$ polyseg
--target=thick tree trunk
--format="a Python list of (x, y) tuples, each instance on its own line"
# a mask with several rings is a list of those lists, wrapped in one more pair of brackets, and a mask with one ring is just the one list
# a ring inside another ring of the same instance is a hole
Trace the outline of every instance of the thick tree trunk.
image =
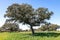
[(32, 26), (30, 27), (32, 28), (30, 28), (32, 32), (32, 35), (34, 35), (34, 30)]

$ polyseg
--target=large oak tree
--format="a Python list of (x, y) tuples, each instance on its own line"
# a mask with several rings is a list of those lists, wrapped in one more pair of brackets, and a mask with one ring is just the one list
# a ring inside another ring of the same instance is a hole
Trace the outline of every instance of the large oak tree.
[(49, 20), (51, 16), (53, 13), (53, 12), (48, 10), (48, 8), (42, 8), (34, 9), (31, 5), (27, 4), (19, 4), (21, 5), (17, 4), (12, 4), (12, 5), (8, 7), (5, 15), (4, 16), (9, 18), (8, 21), (13, 21), (21, 23), (30, 25), (31, 31), (32, 29), (32, 34), (34, 34), (33, 26), (38, 26), (42, 23), (44, 23), (46, 19)]

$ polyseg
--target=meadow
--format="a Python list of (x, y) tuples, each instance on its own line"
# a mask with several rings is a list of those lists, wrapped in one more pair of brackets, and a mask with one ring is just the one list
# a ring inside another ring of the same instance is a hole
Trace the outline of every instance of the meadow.
[(32, 32), (4, 32), (0, 33), (0, 40), (60, 40), (60, 32), (53, 31), (55, 32), (36, 32), (34, 36), (30, 33)]

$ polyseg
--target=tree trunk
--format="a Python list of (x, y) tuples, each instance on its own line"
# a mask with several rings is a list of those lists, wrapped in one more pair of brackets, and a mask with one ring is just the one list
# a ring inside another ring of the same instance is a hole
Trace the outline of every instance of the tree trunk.
[(31, 27), (32, 35), (34, 35), (34, 30), (32, 26)]

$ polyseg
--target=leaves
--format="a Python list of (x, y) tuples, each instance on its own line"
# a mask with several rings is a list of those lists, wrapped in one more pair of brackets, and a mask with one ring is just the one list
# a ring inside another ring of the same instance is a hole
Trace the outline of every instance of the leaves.
[(54, 12), (51, 12), (47, 9), (49, 8), (42, 8), (34, 9), (31, 5), (27, 4), (19, 4), (21, 5), (17, 4), (12, 4), (12, 5), (8, 7), (6, 12), (5, 17), (8, 17), (10, 19), (8, 20), (13, 19), (14, 19), (13, 22), (15, 19), (16, 23), (17, 21), (21, 23), (21, 22), (25, 24), (30, 24), (28, 25), (36, 26), (40, 24), (41, 23), (45, 23), (43, 22), (47, 19), (51, 19), (50, 18), (53, 13)]

